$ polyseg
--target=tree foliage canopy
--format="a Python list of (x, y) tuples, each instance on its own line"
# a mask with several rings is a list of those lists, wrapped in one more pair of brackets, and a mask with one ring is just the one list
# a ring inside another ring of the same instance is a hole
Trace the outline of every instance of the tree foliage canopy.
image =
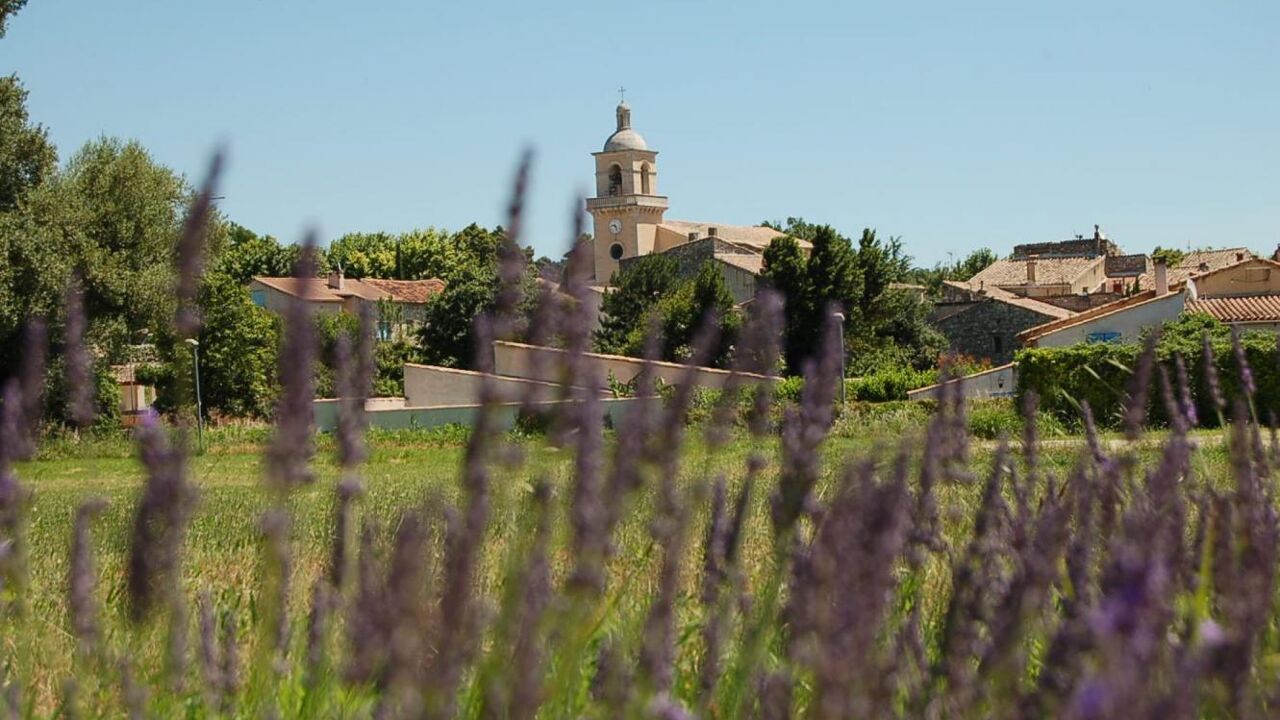
[(899, 238), (879, 239), (874, 229), (865, 229), (856, 245), (829, 225), (813, 225), (800, 218), (788, 218), (787, 228), (804, 234), (813, 247), (807, 258), (794, 235), (777, 238), (765, 249), (762, 283), (784, 294), (786, 330), (784, 357), (789, 374), (800, 374), (804, 360), (815, 351), (828, 312), (834, 310), (844, 313), (848, 368), (853, 374), (870, 373), (884, 366), (908, 365), (920, 368), (930, 367), (944, 347), (943, 339), (925, 323), (928, 307), (915, 293), (892, 287), (909, 277), (911, 258), (904, 253)]

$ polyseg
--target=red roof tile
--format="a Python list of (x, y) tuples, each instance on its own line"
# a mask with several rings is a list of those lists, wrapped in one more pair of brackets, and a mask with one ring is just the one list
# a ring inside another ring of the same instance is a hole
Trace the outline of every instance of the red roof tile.
[(362, 280), (347, 278), (343, 280), (343, 287), (339, 289), (329, 287), (327, 278), (255, 277), (254, 280), (286, 294), (316, 302), (341, 302), (350, 296), (372, 301), (387, 300), (408, 304), (421, 304), (444, 289), (445, 283), (437, 278), (409, 281), (376, 279), (370, 278)]
[(1200, 298), (1186, 303), (1186, 312), (1197, 312), (1207, 314), (1222, 322), (1280, 322), (1280, 295), (1259, 295), (1255, 296)]
[(432, 297), (443, 291), (445, 287), (445, 283), (439, 279), (433, 278), (421, 280), (394, 280), (367, 278), (363, 282), (385, 292), (395, 301), (404, 303), (417, 304), (425, 303)]

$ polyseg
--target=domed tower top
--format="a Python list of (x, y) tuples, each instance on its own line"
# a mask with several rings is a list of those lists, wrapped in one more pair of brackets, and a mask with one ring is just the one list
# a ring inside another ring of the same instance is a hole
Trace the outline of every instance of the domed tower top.
[(621, 101), (616, 109), (617, 126), (616, 130), (606, 141), (603, 150), (607, 152), (630, 150), (648, 150), (647, 145), (641, 135), (631, 128), (631, 109), (625, 101)]

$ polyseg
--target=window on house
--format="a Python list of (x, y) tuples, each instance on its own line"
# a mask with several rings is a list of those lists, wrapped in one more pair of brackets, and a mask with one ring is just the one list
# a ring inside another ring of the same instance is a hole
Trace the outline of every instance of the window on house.
[(610, 167), (609, 176), (608, 196), (617, 196), (622, 194), (622, 171), (619, 165), (615, 164)]
[(392, 338), (392, 324), (387, 321), (379, 321), (377, 329), (378, 331), (378, 337), (380, 341), (390, 341)]
[(619, 260), (623, 257), (624, 249), (622, 245), (618, 243), (613, 243), (610, 247), (609, 252), (610, 256), (614, 261)]
[(1118, 342), (1121, 337), (1121, 333), (1112, 331), (1104, 331), (1102, 332), (1096, 332), (1087, 334), (1086, 338), (1086, 342), (1090, 343), (1111, 342)]
[(1004, 339), (1002, 335), (998, 333), (993, 333), (992, 337), (993, 355), (999, 355), (1004, 353)]
[(266, 295), (264, 290), (253, 290), (251, 293), (251, 299), (254, 305), (261, 307), (265, 307), (266, 301)]

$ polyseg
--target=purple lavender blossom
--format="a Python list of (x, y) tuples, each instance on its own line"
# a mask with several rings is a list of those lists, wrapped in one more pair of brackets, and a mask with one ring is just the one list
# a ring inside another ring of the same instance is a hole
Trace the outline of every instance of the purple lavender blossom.
[(1189, 380), (1186, 365), (1182, 355), (1178, 354), (1174, 358), (1175, 362), (1176, 378), (1179, 390), (1179, 395), (1182, 412), (1189, 426), (1195, 427), (1199, 424), (1198, 415)]
[[(273, 488), (281, 494), (299, 486), (308, 484), (315, 478), (308, 466), (314, 450), (312, 435), (314, 415), (314, 364), (316, 356), (315, 333), (309, 301), (291, 295), (285, 318), (285, 325), (279, 361), (281, 391), (276, 410), (276, 431), (266, 455), (267, 474)], [(315, 238), (309, 234), (292, 272), (296, 283), (315, 276)]]
[(146, 482), (135, 511), (126, 576), (130, 618), (136, 622), (143, 621), (159, 598), (169, 599), (173, 591), (179, 569), (180, 550), (184, 540), (186, 527), (195, 499), (195, 493), (186, 480), (185, 456), (180, 446), (171, 446), (162, 427), (153, 415), (145, 415), (135, 435), (141, 461), (146, 471)]
[(1202, 336), (1202, 357), (1206, 384), (1210, 398), (1217, 412), (1221, 415), (1226, 406), (1217, 371), (1215, 359), (1208, 332), (1204, 332)]
[(189, 208), (177, 246), (177, 289), (178, 308), (175, 322), (180, 338), (192, 338), (198, 333), (200, 324), (199, 311), (196, 305), (199, 282), (204, 266), (207, 237), (212, 210), (212, 202), (223, 163), (223, 153), (219, 151), (214, 154), (203, 184)]
[(80, 650), (87, 655), (97, 651), (100, 640), (100, 605), (95, 595), (97, 581), (89, 531), (89, 522), (105, 508), (105, 501), (99, 499), (88, 501), (80, 505), (75, 516), (68, 577), (68, 604), (71, 628), (79, 643)]
[(66, 316), (64, 332), (64, 347), (66, 382), (68, 397), (67, 403), (68, 417), (77, 426), (86, 427), (92, 423), (94, 415), (92, 361), (85, 339), (87, 324), (83, 301), (83, 292), (79, 275), (73, 277), (66, 290), (64, 304)]
[(1237, 328), (1232, 325), (1231, 336), (1233, 350), (1242, 388), (1247, 398), (1253, 398), (1256, 394), (1256, 386), (1251, 368), (1248, 362), (1247, 356)]

